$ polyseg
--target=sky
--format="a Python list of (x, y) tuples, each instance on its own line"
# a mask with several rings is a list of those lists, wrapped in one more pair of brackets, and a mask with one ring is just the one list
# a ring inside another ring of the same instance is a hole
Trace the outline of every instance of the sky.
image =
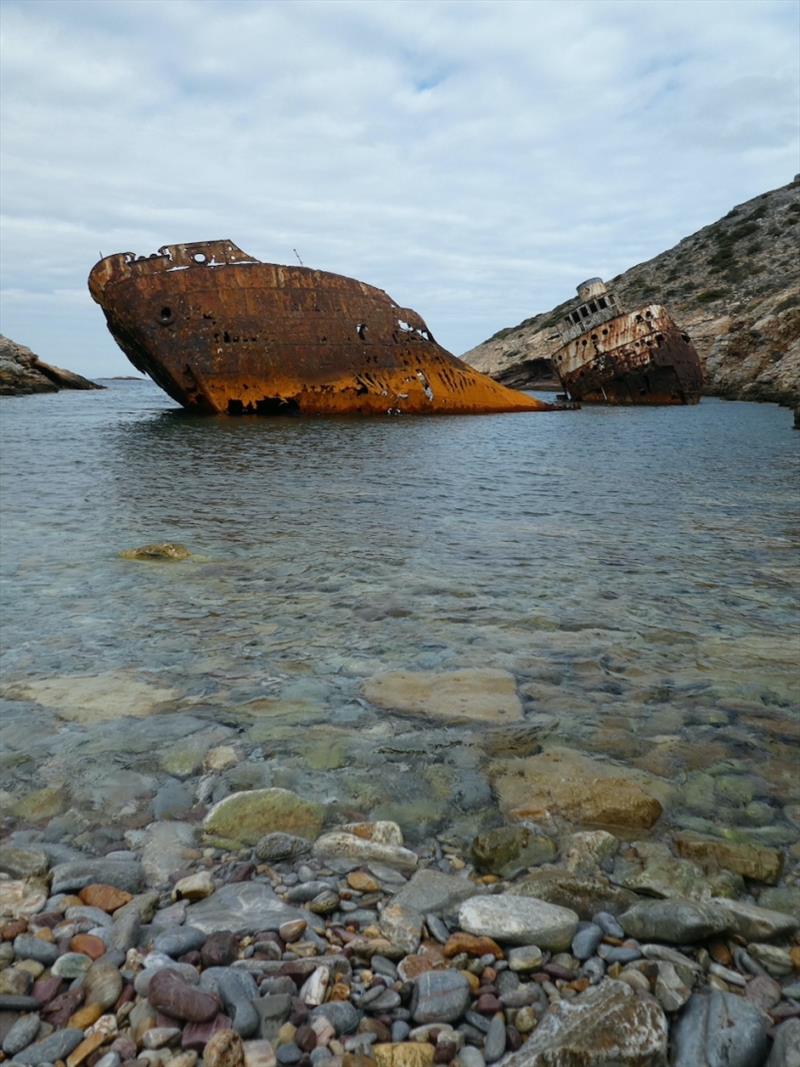
[(659, 253), (754, 195), (787, 183), (799, 171), (800, 7), (794, 0), (539, 0), (321, 0), (20, 0), (6, 0), (1, 7), (0, 330), (50, 362), (96, 377), (132, 373), (86, 289), (86, 277), (101, 253), (150, 253), (167, 243), (226, 238), (266, 262), (293, 263), (296, 248), (306, 265), (360, 278), (420, 313), (441, 344), (459, 355), (495, 332), (571, 297), (578, 282), (593, 274), (609, 277)]

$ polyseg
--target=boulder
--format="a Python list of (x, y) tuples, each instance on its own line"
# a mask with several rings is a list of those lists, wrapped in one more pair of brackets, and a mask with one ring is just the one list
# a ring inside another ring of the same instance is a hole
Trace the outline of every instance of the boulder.
[(280, 788), (264, 788), (233, 793), (214, 805), (205, 817), (203, 827), (206, 833), (242, 845), (255, 845), (265, 834), (279, 831), (313, 840), (319, 834), (324, 818), (324, 810), (321, 805), (304, 799), (289, 790)]

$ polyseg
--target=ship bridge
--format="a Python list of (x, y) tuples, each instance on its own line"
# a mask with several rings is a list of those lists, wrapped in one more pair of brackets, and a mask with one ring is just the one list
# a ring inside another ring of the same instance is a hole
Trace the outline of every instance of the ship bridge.
[(601, 278), (595, 277), (582, 282), (577, 288), (579, 303), (566, 314), (559, 322), (559, 329), (562, 345), (580, 336), (586, 331), (615, 317), (622, 313), (622, 309)]

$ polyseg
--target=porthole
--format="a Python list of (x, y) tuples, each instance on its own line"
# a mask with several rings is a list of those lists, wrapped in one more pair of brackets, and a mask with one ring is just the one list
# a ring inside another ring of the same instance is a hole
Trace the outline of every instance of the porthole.
[(199, 265), (206, 263), (207, 257), (205, 253), (197, 252), (192, 255), (193, 262)]
[(159, 320), (162, 324), (167, 325), (173, 321), (173, 312), (170, 306), (165, 306), (161, 308), (159, 315)]

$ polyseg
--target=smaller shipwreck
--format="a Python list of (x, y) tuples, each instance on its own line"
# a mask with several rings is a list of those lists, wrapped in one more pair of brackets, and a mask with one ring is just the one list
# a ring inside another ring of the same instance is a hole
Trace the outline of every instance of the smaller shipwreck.
[(662, 305), (653, 304), (625, 313), (600, 278), (591, 278), (577, 287), (578, 299), (559, 323), (560, 347), (553, 353), (552, 364), (568, 396), (578, 402), (624, 405), (668, 405), (697, 404), (701, 394), (702, 372), (698, 355), (688, 335), (680, 330)]
[(94, 266), (87, 281), (92, 296), (104, 312), (110, 332), (134, 366), (150, 377), (185, 408), (204, 414), (325, 415), (474, 414), (554, 410), (552, 405), (499, 384), (441, 348), (417, 312), (398, 306), (386, 292), (354, 279), (306, 267), (262, 263), (226, 239), (164, 246), (148, 258), (125, 252), (105, 257)]

